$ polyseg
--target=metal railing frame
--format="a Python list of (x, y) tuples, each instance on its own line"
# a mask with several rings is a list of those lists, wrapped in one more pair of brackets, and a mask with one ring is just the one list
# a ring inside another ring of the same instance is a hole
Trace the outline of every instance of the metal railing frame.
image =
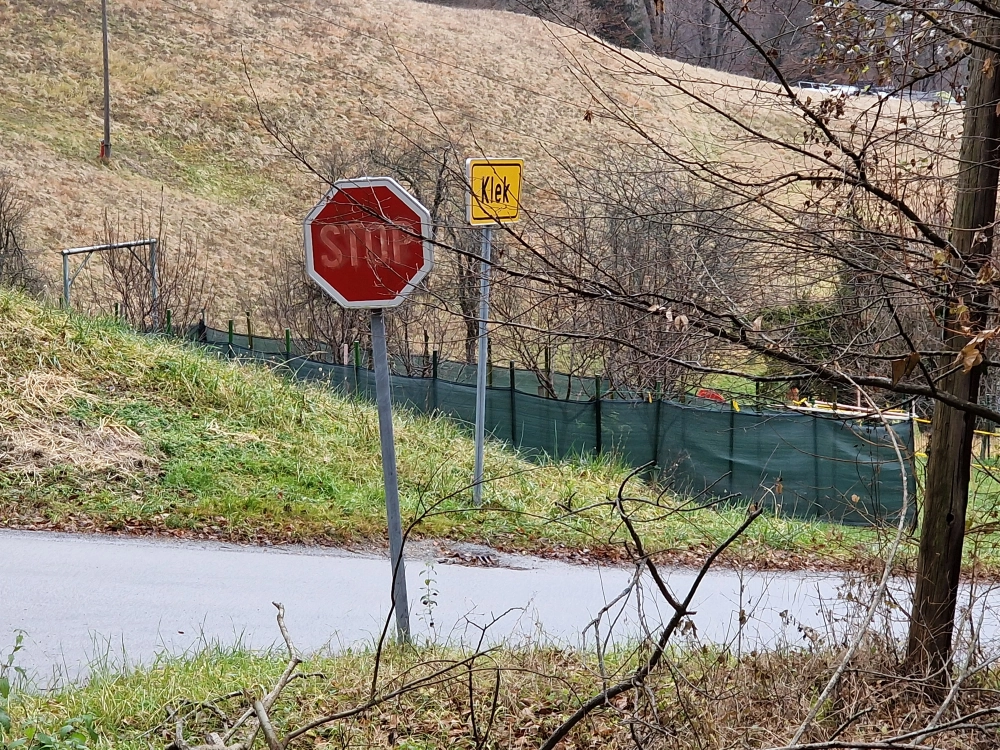
[[(80, 273), (87, 265), (93, 253), (119, 249), (127, 249), (139, 247), (149, 247), (149, 265), (152, 311), (154, 326), (157, 324), (159, 295), (159, 276), (157, 259), (158, 239), (148, 239), (62, 249), (63, 285), (63, 305), (68, 311), (71, 306), (71, 292), (72, 284)], [(87, 255), (84, 260), (71, 277), (69, 271), (70, 257), (81, 254)]]

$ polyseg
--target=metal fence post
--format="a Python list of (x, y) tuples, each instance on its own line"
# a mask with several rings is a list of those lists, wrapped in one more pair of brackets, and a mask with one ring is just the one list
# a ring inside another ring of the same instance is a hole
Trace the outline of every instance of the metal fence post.
[(361, 361), (360, 350), (360, 342), (356, 341), (353, 343), (354, 387), (354, 391), (356, 395), (359, 393), (359, 373)]
[(63, 274), (63, 305), (66, 310), (70, 310), (70, 305), (71, 283), (69, 273), (69, 256), (65, 252), (62, 256)]
[(516, 416), (516, 390), (515, 367), (514, 361), (510, 360), (509, 365), (510, 391), (510, 414), (511, 442), (514, 447), (518, 447)]
[(596, 389), (595, 394), (595, 420), (596, 454), (601, 455), (603, 449), (602, 430), (602, 376), (598, 375), (594, 377)]
[(152, 239), (149, 244), (150, 270), (150, 277), (153, 323), (154, 331), (158, 327), (159, 321), (159, 280), (158, 265), (159, 261), (158, 256), (158, 239)]
[(228, 346), (227, 353), (229, 358), (233, 358), (235, 353), (234, 350), (234, 320), (229, 318), (228, 323)]
[(735, 446), (735, 416), (736, 412), (731, 402), (729, 405), (730, 411), (729, 430), (728, 453), (729, 493), (735, 494), (735, 476), (734, 472), (735, 466), (734, 458)]
[(439, 355), (438, 351), (436, 349), (432, 354), (432, 361), (431, 376), (432, 380), (431, 389), (431, 400), (432, 404), (431, 413), (435, 413), (438, 408), (438, 377)]
[(286, 363), (290, 361), (292, 356), (291, 335), (290, 328), (285, 328), (285, 359)]
[(251, 319), (251, 315), (250, 311), (245, 311), (247, 330), (248, 348), (252, 353), (254, 348), (253, 339), (253, 335)]
[(166, 311), (166, 323), (165, 332), (167, 336), (171, 336), (173, 332), (172, 325), (172, 312), (169, 308)]
[(819, 419), (815, 415), (813, 418), (813, 447), (814, 491), (814, 503), (819, 504), (820, 494), (820, 465), (818, 445), (818, 429)]
[(654, 433), (653, 444), (652, 467), (654, 471), (658, 469), (660, 440), (662, 403), (662, 397), (661, 382), (657, 380), (655, 386), (655, 391), (654, 396), (655, 400), (654, 415)]

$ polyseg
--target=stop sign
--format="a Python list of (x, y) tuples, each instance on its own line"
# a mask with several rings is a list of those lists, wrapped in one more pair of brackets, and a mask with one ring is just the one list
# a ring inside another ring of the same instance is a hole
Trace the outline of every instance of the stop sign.
[(338, 181), (308, 215), (303, 223), (307, 275), (342, 306), (350, 308), (380, 308), (397, 306), (429, 272), (433, 264), (430, 215), (427, 209), (391, 177), (365, 178)]

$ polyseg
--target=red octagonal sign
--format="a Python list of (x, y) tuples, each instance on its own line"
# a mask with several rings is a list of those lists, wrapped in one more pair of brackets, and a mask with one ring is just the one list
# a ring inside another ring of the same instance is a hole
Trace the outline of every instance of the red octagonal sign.
[(427, 209), (391, 177), (365, 178), (338, 181), (303, 221), (307, 275), (342, 306), (350, 308), (380, 308), (398, 306), (432, 268), (431, 218)]

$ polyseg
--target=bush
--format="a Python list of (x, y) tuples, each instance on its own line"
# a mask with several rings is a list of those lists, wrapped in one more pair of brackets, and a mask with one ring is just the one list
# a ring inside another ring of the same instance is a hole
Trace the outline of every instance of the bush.
[(34, 286), (35, 274), (27, 252), (24, 231), (24, 225), (27, 215), (27, 206), (18, 192), (15, 177), (8, 171), (0, 170), (0, 286), (25, 289)]

